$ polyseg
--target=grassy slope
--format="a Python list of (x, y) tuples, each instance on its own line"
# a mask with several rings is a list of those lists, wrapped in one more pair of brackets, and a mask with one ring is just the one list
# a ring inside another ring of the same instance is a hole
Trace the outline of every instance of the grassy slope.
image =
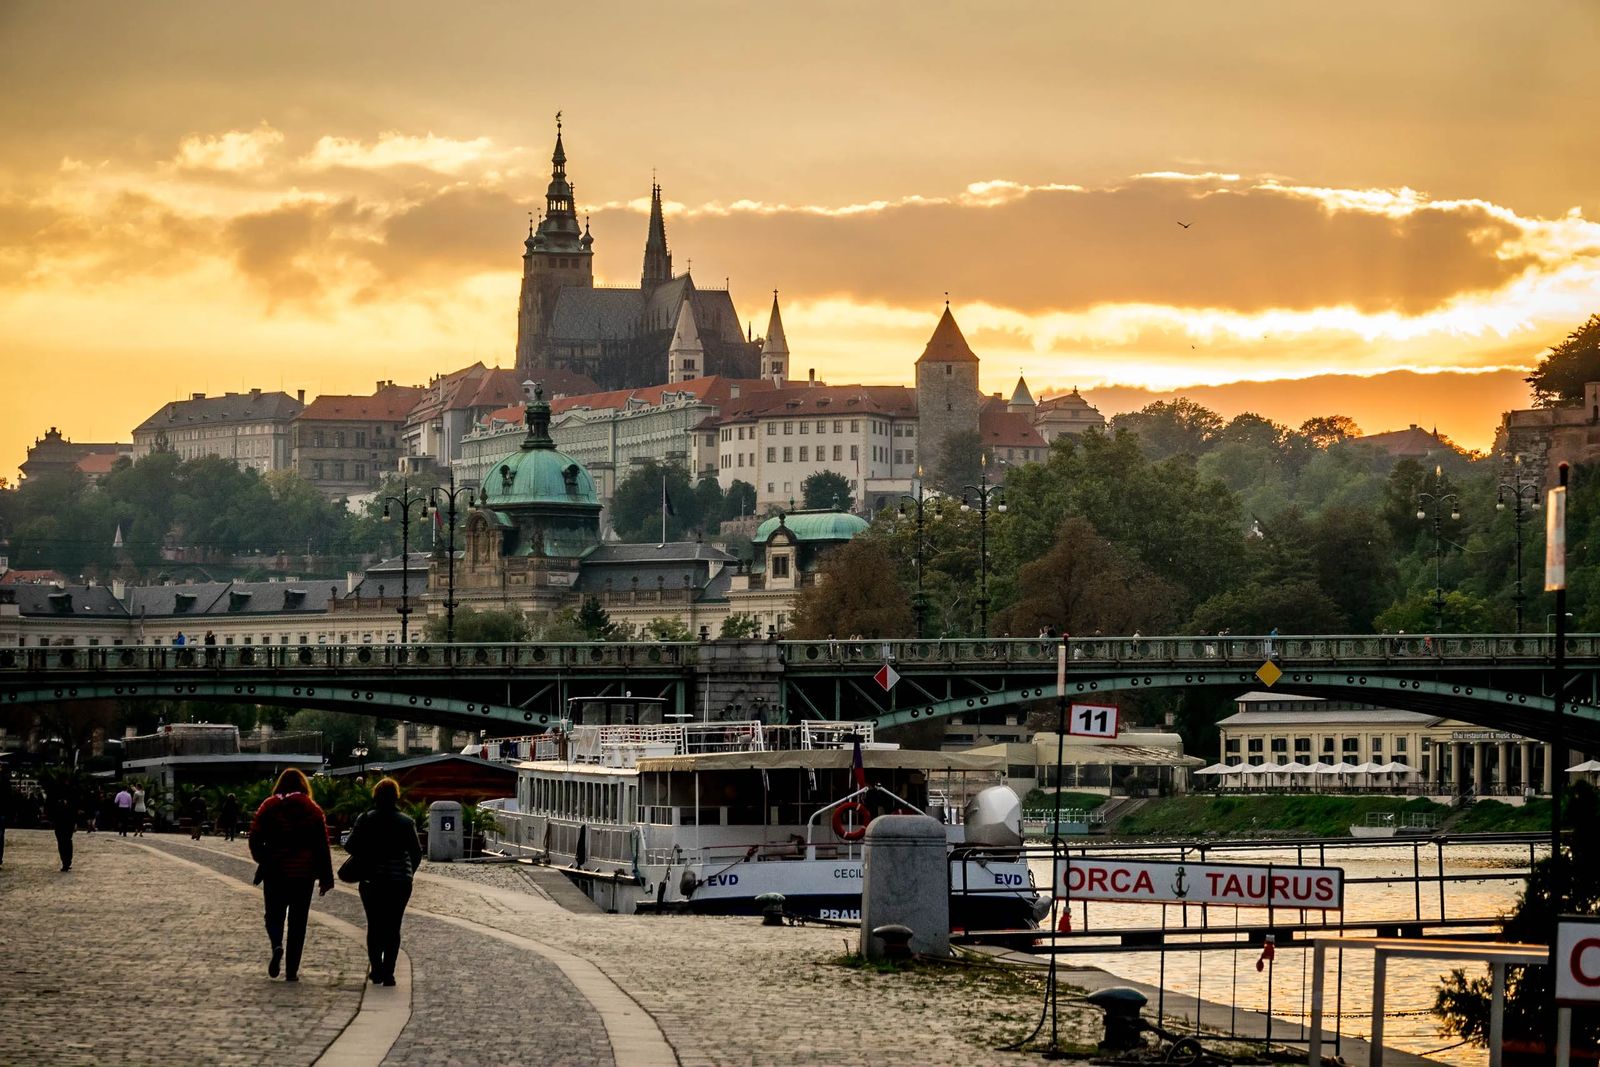
[(1183, 837), (1202, 834), (1214, 834), (1245, 837), (1268, 833), (1331, 836), (1345, 835), (1352, 824), (1361, 824), (1369, 812), (1429, 812), (1442, 815), (1448, 810), (1423, 798), (1408, 799), (1376, 796), (1337, 796), (1296, 794), (1229, 797), (1186, 796), (1153, 800), (1117, 824), (1117, 834)]
[(1551, 806), (1548, 800), (1535, 798), (1518, 807), (1491, 800), (1479, 800), (1460, 818), (1449, 825), (1451, 832), (1471, 832), (1494, 831), (1507, 832), (1530, 831), (1549, 831), (1551, 818)]

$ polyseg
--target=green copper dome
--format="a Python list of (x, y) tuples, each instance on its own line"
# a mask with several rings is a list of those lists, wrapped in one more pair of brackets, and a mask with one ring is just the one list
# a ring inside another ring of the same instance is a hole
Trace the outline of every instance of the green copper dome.
[(869, 527), (868, 521), (848, 512), (831, 511), (806, 511), (794, 512), (770, 518), (761, 523), (753, 539), (754, 543), (765, 543), (782, 524), (801, 542), (824, 541), (846, 542)]
[(492, 464), (482, 476), (481, 504), (495, 510), (531, 505), (569, 505), (599, 509), (600, 505), (592, 477), (577, 459), (557, 449), (549, 435), (550, 408), (542, 398), (542, 390), (536, 389), (534, 398), (525, 409), (529, 432), (518, 450)]

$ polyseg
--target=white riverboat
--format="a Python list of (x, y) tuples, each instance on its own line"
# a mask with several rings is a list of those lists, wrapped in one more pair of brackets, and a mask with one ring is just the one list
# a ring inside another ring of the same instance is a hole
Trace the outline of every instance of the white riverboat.
[(1363, 824), (1353, 824), (1348, 828), (1352, 837), (1367, 839), (1388, 838), (1395, 837), (1399, 829), (1395, 814), (1391, 812), (1368, 812)]
[[(777, 727), (757, 721), (660, 723), (647, 721), (660, 711), (649, 706), (588, 716), (588, 723), (484, 746), (484, 755), (517, 763), (517, 797), (487, 802), (501, 828), (486, 841), (489, 850), (545, 863), (566, 873), (604, 909), (624, 913), (679, 910), (701, 913), (756, 914), (763, 894), (782, 893), (789, 914), (826, 919), (859, 920), (865, 822), (884, 813), (926, 813), (944, 823), (949, 846), (952, 926), (970, 930), (1031, 929), (1048, 906), (1021, 855), (1020, 803), (1008, 786), (984, 784), (998, 777), (999, 760), (957, 753), (914, 751), (875, 741), (871, 724), (822, 722)], [(957, 811), (929, 781), (972, 798)]]

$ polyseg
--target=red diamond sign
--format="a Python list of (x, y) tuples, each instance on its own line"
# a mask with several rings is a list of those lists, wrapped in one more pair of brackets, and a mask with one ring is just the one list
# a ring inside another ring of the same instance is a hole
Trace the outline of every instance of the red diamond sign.
[(893, 688), (901, 676), (886, 662), (873, 676), (878, 685), (887, 692)]

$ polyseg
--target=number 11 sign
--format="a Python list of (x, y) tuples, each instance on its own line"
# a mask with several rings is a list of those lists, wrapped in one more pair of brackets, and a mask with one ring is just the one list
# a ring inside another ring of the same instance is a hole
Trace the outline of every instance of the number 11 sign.
[(1101, 738), (1116, 738), (1119, 732), (1118, 707), (1114, 705), (1072, 704), (1068, 721), (1068, 735)]

